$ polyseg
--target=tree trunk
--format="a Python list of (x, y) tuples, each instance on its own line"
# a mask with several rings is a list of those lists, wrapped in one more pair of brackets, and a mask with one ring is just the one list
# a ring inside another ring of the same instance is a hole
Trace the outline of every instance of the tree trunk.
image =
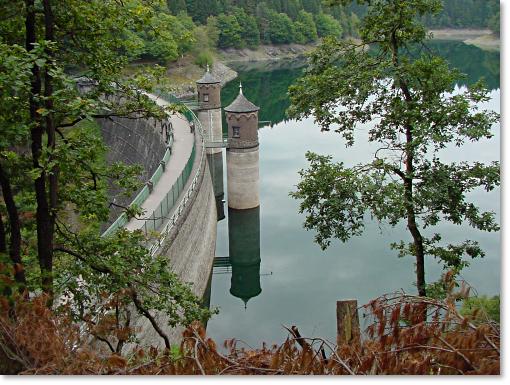
[[(20, 220), (14, 198), (9, 179), (0, 163), (0, 184), (9, 219), (10, 230), (9, 254), (13, 267), (15, 280), (19, 285), (18, 289), (20, 293), (24, 292), (26, 285), (26, 281), (23, 263), (21, 257), (21, 229)], [(3, 240), (1, 242), (5, 242), (5, 230), (2, 223)]]
[(404, 183), (405, 191), (405, 203), (407, 214), (407, 226), (412, 236), (415, 250), (416, 264), (416, 273), (418, 294), (421, 296), (426, 296), (425, 268), (424, 263), (424, 256), (423, 239), (416, 223), (416, 220), (413, 202), (413, 190), (412, 179), (405, 178), (407, 179)]
[[(41, 76), (39, 67), (34, 64), (32, 68), (31, 95), (30, 93), (29, 104), (30, 117), (33, 124), (31, 131), (31, 141), (32, 161), (34, 169), (40, 169), (40, 174), (34, 182), (34, 186), (37, 206), (36, 212), (37, 240), (38, 256), (41, 272), (42, 290), (50, 296), (50, 305), (53, 295), (52, 262), (53, 251), (52, 242), (53, 236), (51, 222), (51, 216), (47, 199), (46, 186), (46, 172), (41, 168), (39, 160), (42, 152), (43, 140), (43, 123), (38, 112), (39, 106), (37, 99), (41, 93)], [(36, 42), (36, 14), (34, 6), (34, 0), (26, 0), (26, 48), (28, 52), (32, 51)]]
[[(44, 230), (41, 235), (39, 254), (39, 259), (42, 275), (42, 285), (45, 292), (50, 295), (50, 302), (53, 296), (53, 251), (55, 227), (55, 221), (57, 201), (57, 192), (58, 170), (55, 165), (50, 171), (48, 177), (49, 197), (46, 197), (46, 190), (45, 193), (45, 204), (43, 218), (43, 226)], [(44, 86), (45, 108), (48, 112), (45, 118), (46, 131), (47, 137), (47, 147), (54, 151), (56, 146), (55, 126), (53, 118), (53, 102), (52, 98), (53, 94), (53, 78), (50, 73), (50, 69), (46, 67), (44, 74)], [(43, 0), (45, 32), (45, 39), (48, 41), (54, 41), (54, 19), (50, 0)], [(50, 58), (54, 54), (51, 50), (47, 49), (46, 53)]]
[[(45, 118), (48, 146), (53, 152), (56, 147), (56, 134), (53, 110), (54, 105), (53, 100), (53, 78), (48, 68), (46, 67), (44, 77), (44, 94), (46, 98), (45, 103), (45, 107), (47, 111), (50, 111)], [(51, 215), (53, 222), (53, 228), (56, 211), (57, 203), (58, 171), (58, 167), (54, 165), (48, 177), (49, 181), (49, 198)], [(54, 17), (50, 0), (44, 0), (45, 26), (45, 39), (48, 41), (54, 41)], [(50, 57), (54, 56), (52, 50), (46, 48), (46, 54)]]
[(0, 253), (5, 253), (7, 252), (7, 248), (6, 235), (5, 228), (1, 212), (0, 213)]
[[(426, 296), (425, 268), (424, 263), (424, 254), (423, 239), (416, 222), (416, 216), (414, 204), (413, 193), (414, 166), (413, 127), (409, 122), (405, 122), (406, 141), (405, 158), (406, 174), (404, 178), (404, 197), (407, 219), (407, 226), (412, 236), (415, 250), (416, 264), (416, 282), (419, 296)], [(395, 28), (391, 35), (392, 61), (398, 75), (399, 63), (399, 47)], [(402, 91), (405, 101), (409, 104), (413, 102), (411, 93), (406, 81), (397, 75), (397, 82), (396, 86)]]

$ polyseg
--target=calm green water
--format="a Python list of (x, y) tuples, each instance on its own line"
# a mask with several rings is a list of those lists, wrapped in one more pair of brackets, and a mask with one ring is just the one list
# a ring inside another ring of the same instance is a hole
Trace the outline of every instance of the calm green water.
[[(299, 180), (298, 171), (307, 166), (304, 155), (307, 150), (333, 155), (335, 159), (351, 165), (371, 158), (375, 149), (365, 141), (368, 126), (360, 128), (355, 146), (347, 148), (338, 134), (320, 132), (312, 120), (294, 121), (285, 119), (285, 110), (288, 106), (287, 88), (301, 73), (302, 67), (292, 63), (278, 67), (238, 68), (245, 96), (261, 107), (260, 120), (273, 121), (260, 129), (260, 184), (261, 204), (258, 210), (243, 212), (228, 211), (225, 203), (225, 218), (218, 222), (217, 256), (232, 257), (232, 268), (216, 267), (212, 279), (210, 305), (219, 307), (221, 313), (208, 322), (208, 335), (219, 342), (231, 338), (238, 338), (253, 347), (260, 347), (262, 341), (269, 343), (281, 343), (287, 334), (281, 325), (297, 325), (303, 335), (324, 337), (334, 341), (336, 331), (335, 304), (337, 300), (355, 298), (361, 305), (384, 293), (401, 289), (414, 293), (414, 266), (412, 257), (399, 259), (389, 246), (393, 242), (410, 238), (404, 225), (394, 228), (368, 221), (365, 234), (346, 243), (334, 242), (328, 250), (322, 251), (313, 241), (314, 233), (302, 229), (304, 215), (298, 213), (299, 202), (289, 197), (288, 193), (294, 189)], [(484, 259), (473, 261), (470, 267), (464, 270), (463, 277), (481, 294), (493, 295), (500, 293), (500, 233), (481, 233), (468, 227), (443, 224), (438, 230), (445, 235), (444, 239), (452, 242), (470, 239), (479, 241), (487, 254)], [(468, 75), (463, 84), (469, 84), (484, 76), (488, 85), (492, 90), (492, 99), (488, 106), (498, 112), (500, 102), (499, 79), (499, 53), (485, 51), (457, 42), (434, 42), (433, 46), (455, 66)], [(442, 155), (445, 160), (470, 160), (489, 161), (501, 158), (499, 125), (492, 140), (466, 146), (461, 150), (454, 148), (446, 149)], [(500, 213), (500, 189), (489, 193), (479, 190), (470, 197), (483, 208)], [(228, 105), (237, 94), (239, 79), (226, 85), (223, 91), (223, 106)], [(437, 280), (441, 273), (441, 268), (433, 259), (427, 262), (427, 281)], [(224, 199), (228, 199), (226, 190)]]

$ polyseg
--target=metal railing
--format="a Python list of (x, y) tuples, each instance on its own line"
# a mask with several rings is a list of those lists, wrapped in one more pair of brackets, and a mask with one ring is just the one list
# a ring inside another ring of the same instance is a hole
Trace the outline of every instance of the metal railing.
[[(147, 183), (137, 195), (130, 204), (131, 207), (135, 205), (140, 206), (143, 204), (150, 194), (150, 187), (148, 186), (149, 182), (153, 186), (158, 183), (164, 171), (164, 169), (168, 163), (172, 152), (173, 138), (173, 132), (168, 142), (165, 153), (159, 165)], [(120, 228), (126, 225), (129, 221), (127, 214), (123, 213), (103, 232), (102, 237), (106, 237), (111, 235)]]
[[(205, 144), (202, 125), (192, 110), (187, 107), (188, 111), (189, 121), (195, 125), (195, 136), (198, 132), (200, 143), (200, 158), (196, 172), (193, 176), (193, 180), (184, 194), (180, 203), (173, 211), (173, 215), (169, 218), (161, 214), (159, 225), (160, 226), (168, 219), (167, 223), (159, 233), (156, 241), (149, 249), (151, 255), (155, 255), (172, 229), (175, 227), (189, 202), (194, 192), (198, 187), (200, 178), (205, 165)], [(192, 152), (184, 169), (181, 173), (181, 181), (177, 180), (169, 191), (156, 210), (151, 214), (154, 219), (153, 225), (157, 225), (155, 219), (159, 209), (163, 213), (163, 206), (169, 213), (179, 198), (172, 200), (171, 206), (168, 202), (169, 197), (172, 192), (180, 184), (182, 190), (188, 181), (192, 171), (196, 156), (196, 140), (193, 146)], [(148, 221), (146, 221), (144, 226), (148, 226)], [(158, 227), (154, 226), (154, 230)]]
[(180, 195), (184, 189), (192, 170), (193, 164), (195, 160), (196, 146), (194, 142), (192, 149), (192, 151), (183, 170), (164, 198), (150, 216), (145, 221), (143, 228), (146, 235), (150, 232), (156, 230), (168, 219), (167, 216), (178, 200)]
[[(181, 112), (189, 122), (194, 124), (195, 128), (195, 135), (199, 134), (199, 138), (201, 145), (199, 166), (188, 189), (184, 192), (184, 188), (187, 184), (191, 175), (196, 158), (197, 148), (195, 139), (191, 153), (183, 170), (175, 182), (153, 212), (144, 221), (142, 228), (146, 235), (153, 231), (155, 231), (167, 222), (157, 237), (156, 241), (149, 248), (151, 255), (155, 254), (161, 246), (170, 232), (177, 223), (184, 210), (192, 196), (193, 192), (197, 189), (199, 180), (204, 167), (205, 153), (205, 145), (202, 125), (193, 111), (188, 107), (180, 102), (174, 95), (159, 93), (159, 97), (171, 103), (180, 104), (183, 111)], [(160, 165), (149, 181), (154, 186), (158, 183), (170, 158), (171, 152), (171, 147), (168, 147), (166, 152)], [(128, 216), (124, 213), (101, 235), (104, 237), (109, 236), (129, 222)], [(150, 194), (151, 190), (147, 184), (135, 198), (131, 204), (141, 206)], [(181, 200), (177, 207), (174, 205)], [(169, 215), (173, 209), (173, 215)]]
[(174, 95), (170, 93), (166, 92), (162, 90), (156, 90), (156, 96), (157, 96), (166, 101), (169, 103), (175, 104), (179, 106), (181, 110), (177, 112), (179, 112), (186, 117), (186, 119), (190, 122), (194, 121), (193, 120), (193, 116), (194, 114), (189, 106), (193, 104), (191, 103), (189, 104), (181, 100)]

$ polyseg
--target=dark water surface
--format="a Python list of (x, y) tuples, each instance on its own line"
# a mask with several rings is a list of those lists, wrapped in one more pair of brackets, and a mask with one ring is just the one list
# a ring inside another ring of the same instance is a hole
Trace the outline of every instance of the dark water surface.
[[(303, 229), (305, 215), (298, 213), (299, 202), (288, 196), (299, 181), (298, 170), (308, 167), (304, 155), (307, 150), (334, 156), (335, 160), (351, 165), (371, 159), (376, 148), (366, 143), (366, 134), (370, 125), (359, 127), (356, 145), (347, 149), (339, 134), (321, 133), (312, 120), (294, 121), (285, 119), (285, 111), (289, 104), (287, 88), (302, 72), (302, 67), (293, 62), (277, 67), (237, 67), (240, 77), (223, 88), (222, 105), (228, 105), (238, 93), (239, 79), (243, 82), (244, 94), (261, 108), (260, 121), (273, 121), (259, 130), (260, 148), (260, 208), (246, 213), (229, 210), (225, 204), (225, 218), (218, 223), (217, 257), (230, 257), (236, 262), (231, 266), (214, 268), (210, 305), (219, 307), (220, 313), (208, 322), (207, 333), (218, 342), (235, 337), (254, 347), (260, 347), (262, 342), (281, 343), (288, 334), (281, 325), (297, 325), (303, 335), (323, 337), (334, 341), (336, 330), (335, 306), (338, 299), (357, 299), (361, 305), (382, 294), (401, 289), (414, 294), (414, 262), (412, 257), (398, 258), (388, 245), (401, 240), (411, 241), (405, 225), (394, 228), (367, 220), (366, 233), (345, 243), (336, 241), (324, 252), (313, 242), (314, 234)], [(473, 261), (461, 274), (480, 294), (494, 295), (500, 293), (500, 233), (483, 233), (469, 227), (444, 223), (433, 230), (443, 233), (445, 241), (454, 242), (469, 239), (479, 241), (486, 254), (486, 258)], [(487, 52), (459, 42), (433, 42), (433, 47), (468, 76), (460, 85), (473, 83), (483, 76), (492, 90), (492, 100), (486, 106), (500, 112), (499, 70), (499, 52)], [(498, 125), (492, 140), (467, 145), (461, 149), (448, 147), (441, 155), (447, 161), (474, 160), (489, 162), (500, 158), (500, 134)], [(477, 191), (469, 196), (484, 209), (500, 213), (500, 193), (499, 189), (493, 192)], [(440, 278), (441, 267), (432, 259), (426, 265), (427, 282)], [(226, 178), (224, 174), (225, 197), (227, 201)]]

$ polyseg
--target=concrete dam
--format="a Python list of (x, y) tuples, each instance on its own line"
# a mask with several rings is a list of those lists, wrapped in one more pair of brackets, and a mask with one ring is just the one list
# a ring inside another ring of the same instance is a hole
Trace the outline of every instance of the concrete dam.
[[(120, 206), (138, 205), (145, 211), (143, 218), (128, 218), (122, 209), (113, 209), (103, 236), (111, 234), (121, 227), (131, 230), (141, 230), (148, 235), (155, 235), (155, 241), (149, 246), (150, 254), (167, 256), (172, 270), (185, 282), (191, 283), (195, 295), (206, 298), (215, 257), (217, 221), (224, 219), (223, 147), (226, 151), (229, 216), (239, 215), (234, 212), (257, 209), (259, 205), (258, 132), (258, 108), (245, 98), (240, 87), (238, 98), (225, 109), (229, 133), (224, 137), (222, 125), (221, 84), (208, 69), (203, 78), (197, 81), (198, 108), (194, 108), (196, 113), (189, 108), (183, 113), (173, 113), (161, 121), (150, 119), (127, 119), (117, 118), (99, 121), (103, 138), (110, 150), (107, 157), (109, 163), (121, 161), (127, 164), (140, 164), (143, 168), (141, 179), (145, 185), (135, 196), (116, 203)], [(164, 346), (163, 340), (145, 318), (138, 317), (132, 325), (142, 331), (138, 335), (140, 342), (144, 345)], [(170, 329), (163, 314), (153, 315), (173, 343), (179, 343), (183, 329), (179, 327)], [(171, 97), (158, 97), (150, 95), (161, 106), (177, 101)]]

